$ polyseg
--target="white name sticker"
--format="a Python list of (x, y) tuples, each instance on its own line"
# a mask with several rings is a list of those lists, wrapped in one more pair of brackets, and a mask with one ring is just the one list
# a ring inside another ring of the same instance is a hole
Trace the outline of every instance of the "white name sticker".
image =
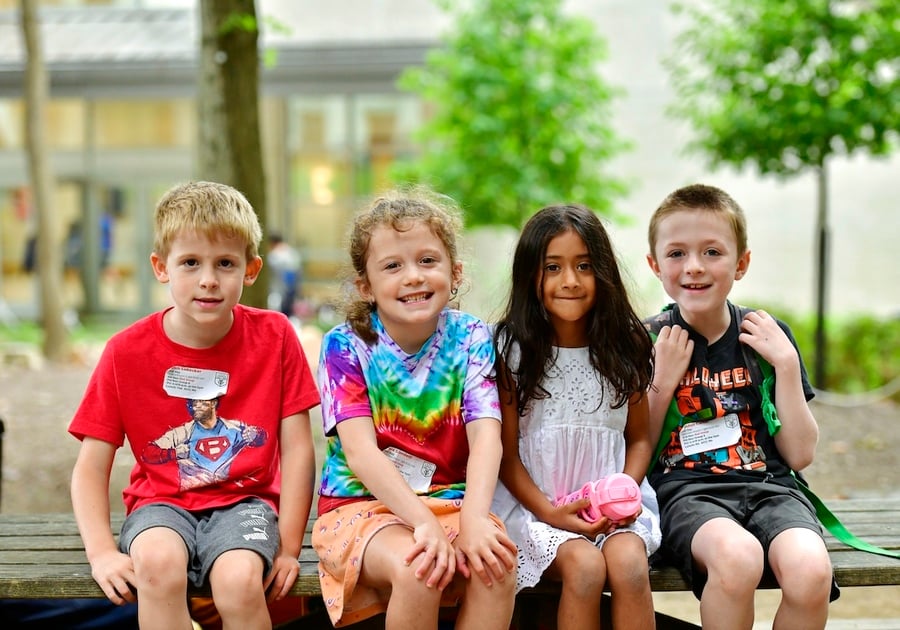
[(741, 430), (738, 416), (732, 413), (713, 420), (702, 422), (692, 422), (682, 426), (680, 433), (681, 444), (683, 452), (686, 456), (719, 449), (736, 444), (741, 439)]
[(169, 395), (188, 399), (209, 400), (222, 396), (227, 392), (229, 377), (227, 372), (176, 366), (168, 369), (164, 378), (163, 388)]
[(387, 447), (383, 452), (392, 462), (406, 481), (412, 490), (416, 492), (425, 492), (430, 488), (432, 476), (436, 470), (436, 466), (432, 463), (394, 447)]

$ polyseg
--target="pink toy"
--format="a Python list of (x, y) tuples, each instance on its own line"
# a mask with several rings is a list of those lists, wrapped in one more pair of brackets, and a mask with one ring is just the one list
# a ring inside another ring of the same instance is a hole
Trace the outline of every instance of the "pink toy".
[(641, 506), (641, 495), (639, 487), (631, 477), (623, 473), (616, 473), (608, 477), (588, 482), (578, 490), (556, 501), (556, 505), (564, 505), (580, 499), (587, 498), (591, 500), (591, 505), (579, 513), (586, 521), (595, 522), (603, 515), (613, 521), (619, 521), (637, 513)]

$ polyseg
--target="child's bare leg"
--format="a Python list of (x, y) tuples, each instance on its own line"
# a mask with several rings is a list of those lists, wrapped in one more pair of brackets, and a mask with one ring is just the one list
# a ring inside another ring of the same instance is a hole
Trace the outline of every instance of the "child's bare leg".
[(385, 622), (385, 630), (403, 630), (411, 628), (437, 628), (441, 594), (438, 589), (427, 587), (424, 579), (419, 579), (415, 576), (416, 560), (408, 566), (404, 564), (403, 559), (414, 543), (411, 532), (403, 526), (389, 526), (374, 535), (367, 545), (363, 560), (360, 582), (368, 586), (389, 591), (390, 595)]
[(593, 544), (584, 539), (571, 539), (560, 545), (555, 559), (548, 569), (547, 573), (548, 577), (561, 581), (561, 593), (557, 611), (557, 627), (574, 630), (584, 628), (596, 629), (600, 627), (600, 610), (602, 593), (607, 576), (607, 564), (602, 552)]
[(622, 533), (609, 537), (603, 544), (602, 551), (606, 559), (609, 587), (611, 594), (612, 624), (616, 630), (630, 628), (651, 630), (655, 628), (655, 615), (649, 577), (649, 563), (644, 542), (638, 535), (631, 533)]
[(138, 596), (138, 615), (139, 625), (142, 630), (188, 630), (192, 628), (187, 602), (187, 549), (182, 539), (174, 530), (164, 527), (153, 527), (142, 532), (131, 542), (130, 553), (134, 566)]
[(832, 566), (824, 543), (818, 533), (805, 528), (792, 528), (782, 532), (773, 539), (769, 549), (769, 562), (782, 591), (782, 599), (772, 627), (778, 629), (815, 630), (824, 628), (826, 624), (832, 578)]
[(691, 545), (692, 554), (698, 569), (708, 574), (708, 579), (702, 594), (700, 606), (701, 619), (704, 630), (752, 628), (754, 617), (754, 595), (764, 568), (764, 558), (762, 546), (756, 538), (737, 523), (725, 518), (714, 518), (703, 524), (694, 536)]
[(222, 553), (215, 561), (210, 572), (209, 578), (214, 602), (222, 620), (223, 630), (270, 630), (272, 626), (267, 607), (263, 584), (264, 561), (256, 552), (244, 549), (237, 549)]
[(458, 574), (454, 579), (464, 581), (464, 593), (455, 625), (456, 630), (507, 630), (510, 625), (514, 608), (516, 579), (514, 574), (507, 574), (503, 581), (494, 580), (490, 587), (484, 584), (478, 576), (473, 573), (471, 578), (467, 579)]

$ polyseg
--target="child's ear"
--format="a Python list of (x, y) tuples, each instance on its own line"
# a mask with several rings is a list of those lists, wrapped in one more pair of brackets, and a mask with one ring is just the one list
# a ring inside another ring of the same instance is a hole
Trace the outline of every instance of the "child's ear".
[(452, 274), (452, 286), (458, 289), (462, 282), (463, 276), (463, 266), (462, 262), (457, 262), (453, 265)]
[(651, 254), (647, 254), (646, 259), (649, 266), (655, 275), (658, 277), (660, 276), (660, 270), (659, 266), (656, 261), (654, 256)]
[(155, 252), (151, 252), (150, 259), (151, 265), (155, 276), (160, 283), (168, 283), (169, 279), (165, 260)]
[(249, 260), (245, 269), (244, 281), (243, 282), (246, 287), (254, 284), (263, 266), (263, 259), (259, 256), (257, 256)]
[(737, 266), (735, 274), (735, 280), (740, 280), (746, 273), (749, 267), (751, 254), (750, 250), (746, 250), (739, 258), (737, 262)]
[(362, 277), (357, 277), (354, 282), (354, 283), (361, 298), (370, 303), (374, 303), (374, 296), (371, 290), (371, 288), (367, 280)]

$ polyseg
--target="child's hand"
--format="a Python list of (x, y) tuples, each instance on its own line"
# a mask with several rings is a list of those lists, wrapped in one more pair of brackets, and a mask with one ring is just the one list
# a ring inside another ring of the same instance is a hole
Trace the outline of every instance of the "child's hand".
[[(547, 518), (543, 519), (548, 524), (558, 528), (563, 529), (588, 536), (596, 523), (591, 523), (583, 518), (580, 513), (591, 507), (591, 503), (590, 499), (584, 498), (562, 505), (556, 506), (547, 514)], [(606, 517), (601, 517), (600, 521), (607, 521)]]
[(510, 538), (487, 517), (465, 519), (465, 524), (461, 526), (460, 534), (454, 542), (456, 549), (457, 569), (466, 579), (470, 578), (473, 571), (488, 587), (495, 581), (503, 581), (507, 575), (513, 572), (517, 565), (517, 548)]
[(797, 352), (787, 336), (773, 317), (763, 310), (757, 310), (747, 314), (740, 325), (741, 331), (739, 340), (749, 346), (773, 366), (777, 370), (786, 364), (799, 362)]
[(643, 510), (643, 506), (641, 506), (634, 514), (629, 517), (613, 522), (613, 529), (616, 529), (626, 527), (634, 523), (641, 514)]
[(295, 582), (299, 574), (299, 565), (298, 558), (280, 552), (274, 559), (272, 568), (266, 577), (264, 583), (264, 588), (267, 593), (267, 601), (273, 601), (280, 600), (287, 596)]
[(654, 356), (655, 382), (668, 388), (669, 383), (674, 388), (686, 372), (692, 355), (694, 343), (690, 338), (687, 330), (676, 324), (672, 326), (663, 326), (659, 332), (654, 347)]
[(437, 588), (442, 591), (452, 580), (456, 569), (456, 560), (455, 551), (445, 532), (438, 522), (434, 520), (420, 524), (413, 530), (414, 546), (404, 559), (405, 564), (411, 565), (418, 556), (419, 559), (415, 574), (418, 579), (424, 579), (427, 574), (426, 585), (430, 588)]
[(117, 605), (121, 605), (127, 602), (135, 602), (136, 598), (132, 587), (136, 584), (136, 580), (132, 560), (130, 556), (116, 550), (93, 557), (91, 563), (92, 576), (111, 602)]

